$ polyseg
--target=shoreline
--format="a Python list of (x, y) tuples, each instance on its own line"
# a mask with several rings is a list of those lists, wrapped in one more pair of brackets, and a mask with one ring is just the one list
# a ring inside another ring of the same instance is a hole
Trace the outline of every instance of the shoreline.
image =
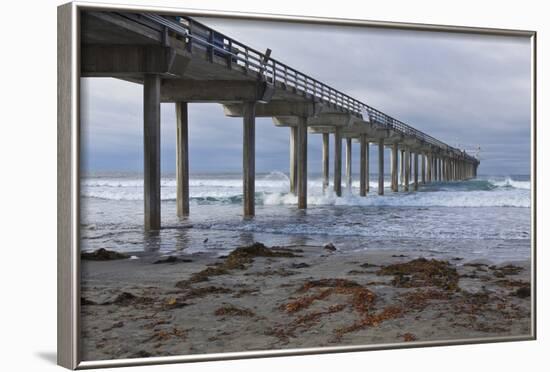
[(490, 262), (466, 261), (459, 257), (447, 261), (426, 259), (390, 250), (357, 252), (332, 251), (320, 246), (299, 246), (271, 248), (255, 245), (221, 256), (217, 253), (198, 253), (169, 256), (148, 253), (139, 255), (137, 259), (122, 259), (103, 261), (82, 260), (81, 311), (83, 360), (91, 360), (296, 348), (377, 344), (529, 335), (531, 322), (530, 273), (530, 260), (519, 261), (494, 265)]

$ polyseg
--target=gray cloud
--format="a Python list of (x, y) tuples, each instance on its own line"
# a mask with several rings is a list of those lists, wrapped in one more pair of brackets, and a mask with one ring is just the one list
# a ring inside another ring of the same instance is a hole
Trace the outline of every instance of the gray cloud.
[[(273, 57), (452, 145), (460, 144), (468, 150), (482, 146), (481, 173), (529, 174), (530, 130), (530, 41), (526, 38), (417, 32), (368, 28), (302, 25), (239, 20), (203, 19), (205, 23), (232, 37), (261, 51), (268, 47), (273, 50)], [(83, 118), (85, 145), (85, 166), (90, 169), (141, 169), (142, 123), (140, 86), (110, 79), (85, 80)], [(214, 104), (190, 104), (190, 157), (192, 171), (239, 171), (241, 166), (242, 125), (240, 119), (225, 118), (221, 106)], [(288, 129), (274, 127), (269, 119), (257, 119), (257, 171), (288, 170)], [(173, 105), (163, 103), (162, 114), (163, 172), (174, 169), (175, 118)], [(312, 173), (320, 170), (320, 136), (309, 136), (309, 168)], [(372, 165), (376, 160), (375, 150), (371, 152)]]

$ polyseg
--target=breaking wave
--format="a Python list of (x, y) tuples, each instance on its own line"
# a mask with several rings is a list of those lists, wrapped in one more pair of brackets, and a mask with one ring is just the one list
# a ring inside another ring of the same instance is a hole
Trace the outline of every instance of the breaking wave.
[[(367, 197), (358, 197), (359, 182), (355, 179), (351, 193), (343, 186), (343, 197), (337, 197), (330, 186), (326, 193), (322, 193), (322, 181), (319, 177), (308, 181), (308, 205), (347, 205), (366, 206), (413, 207), (530, 207), (530, 182), (509, 177), (470, 180), (462, 182), (434, 183), (420, 187), (419, 192), (409, 193), (385, 191), (386, 195), (377, 196), (377, 182), (371, 174), (369, 193)], [(197, 177), (190, 180), (190, 198), (192, 204), (234, 204), (242, 202), (242, 180), (235, 176), (214, 175)], [(107, 200), (128, 201), (143, 201), (143, 180), (138, 177), (98, 177), (83, 179), (81, 183), (83, 197)], [(297, 203), (296, 196), (288, 192), (290, 183), (288, 177), (283, 172), (273, 172), (266, 175), (258, 176), (256, 182), (256, 202), (261, 205), (292, 205)], [(176, 178), (162, 178), (161, 183), (161, 198), (165, 201), (176, 201)], [(387, 179), (384, 184), (389, 189), (390, 183)]]

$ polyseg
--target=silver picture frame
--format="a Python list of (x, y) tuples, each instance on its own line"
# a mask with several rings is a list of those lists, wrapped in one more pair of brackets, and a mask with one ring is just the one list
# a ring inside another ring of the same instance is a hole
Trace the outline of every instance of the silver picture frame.
[[(536, 276), (537, 271), (536, 252), (536, 212), (537, 208), (536, 157), (537, 102), (536, 97), (536, 53), (537, 35), (534, 31), (391, 22), (351, 19), (323, 18), (316, 17), (200, 10), (195, 9), (124, 5), (74, 1), (60, 6), (57, 13), (58, 23), (58, 93), (57, 218), (57, 359), (58, 365), (71, 369), (80, 369), (206, 361), (328, 353), (450, 345), (488, 343), (536, 339)], [(189, 355), (96, 361), (82, 361), (80, 357), (80, 251), (79, 247), (80, 147), (80, 109), (79, 105), (80, 91), (80, 12), (88, 10), (111, 10), (156, 12), (165, 14), (242, 19), (306, 23), (312, 24), (335, 25), (436, 32), (447, 32), (505, 36), (518, 36), (530, 38), (531, 44), (531, 186), (531, 281), (532, 285), (531, 334), (527, 336), (499, 337), (473, 340), (423, 341), (408, 343), (325, 347), (301, 349), (237, 352), (199, 355)]]

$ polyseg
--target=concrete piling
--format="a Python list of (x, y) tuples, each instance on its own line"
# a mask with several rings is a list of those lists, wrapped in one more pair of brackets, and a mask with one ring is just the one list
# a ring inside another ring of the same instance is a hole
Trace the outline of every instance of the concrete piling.
[(290, 147), (289, 161), (290, 159), (289, 173), (290, 193), (296, 195), (297, 185), (297, 142), (298, 144), (297, 137), (297, 126), (290, 126), (290, 144), (289, 149)]
[(401, 158), (400, 156), (401, 161), (399, 163), (399, 182), (403, 187), (405, 184), (405, 150), (401, 150), (400, 152)]
[(255, 214), (255, 114), (256, 102), (245, 102), (243, 105), (243, 208), (245, 217), (254, 216)]
[(189, 215), (189, 163), (188, 140), (188, 106), (187, 102), (176, 102), (176, 120), (177, 124), (176, 143), (176, 194), (177, 216), (182, 217)]
[(384, 140), (379, 138), (378, 143), (378, 195), (383, 195), (384, 193)]
[(407, 192), (409, 191), (410, 170), (410, 153), (409, 149), (406, 149), (404, 159), (405, 163), (405, 167), (404, 186), (404, 191)]
[(413, 168), (414, 172), (414, 190), (417, 191), (418, 189), (418, 179), (419, 181), (418, 172), (418, 153), (415, 152), (414, 154), (414, 158), (413, 162), (414, 162)]
[(307, 209), (307, 142), (308, 144), (307, 137), (308, 134), (307, 129), (307, 117), (298, 117), (298, 160), (297, 158), (298, 166), (298, 209)]
[(335, 141), (334, 149), (335, 153), (334, 154), (334, 191), (338, 197), (342, 195), (341, 184), (342, 157), (342, 142), (341, 127), (335, 127), (334, 134), (334, 143)]
[(398, 144), (393, 142), (392, 146), (391, 151), (392, 149), (391, 156), (391, 190), (394, 192), (398, 192)]
[(368, 191), (369, 174), (369, 144), (365, 134), (361, 134), (360, 137), (360, 196), (366, 196)]
[(144, 77), (143, 92), (144, 128), (144, 228), (146, 231), (159, 230), (161, 226), (161, 204), (160, 185), (161, 181), (160, 174), (160, 86), (161, 80), (159, 75), (155, 74), (146, 74)]
[(420, 153), (420, 166), (422, 173), (422, 184), (424, 185), (426, 182), (426, 157), (423, 152), (421, 155)]
[(322, 166), (323, 186), (323, 191), (324, 193), (327, 189), (329, 184), (329, 134), (327, 133), (323, 133), (322, 136), (323, 145), (322, 146)]
[(353, 138), (350, 137), (346, 138), (346, 186), (347, 190), (351, 195), (352, 189), (352, 139)]
[(432, 181), (432, 157), (431, 153), (428, 153), (427, 158), (427, 163), (426, 161), (427, 167), (427, 183), (431, 183)]
[(437, 156), (434, 156), (433, 159), (432, 171), (433, 179), (436, 183), (437, 181), (437, 170), (438, 172), (437, 165)]

